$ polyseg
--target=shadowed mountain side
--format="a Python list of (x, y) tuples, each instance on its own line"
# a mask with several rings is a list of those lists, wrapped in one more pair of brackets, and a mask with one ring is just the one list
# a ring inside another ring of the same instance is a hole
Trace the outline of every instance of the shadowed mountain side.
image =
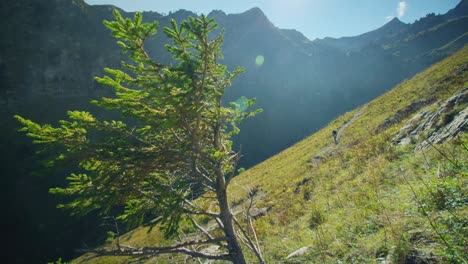
[[(231, 69), (239, 65), (246, 68), (246, 73), (240, 76), (226, 95), (225, 102), (234, 101), (241, 96), (257, 98), (257, 106), (263, 108), (264, 112), (243, 125), (241, 134), (235, 139), (235, 146), (242, 145), (243, 160), (240, 166), (251, 167), (316, 131), (340, 114), (368, 101), (432, 64), (454, 53), (467, 43), (466, 0), (445, 15), (429, 15), (413, 24), (404, 24), (395, 20), (370, 33), (331, 41), (321, 40), (310, 41), (297, 31), (279, 29), (270, 22), (260, 9), (255, 8), (240, 14), (226, 14), (219, 10), (210, 13), (225, 30), (224, 63)], [(2, 219), (4, 226), (15, 226), (6, 232), (10, 242), (8, 250), (17, 262), (50, 261), (59, 257), (71, 257), (77, 245), (89, 244), (97, 241), (91, 226), (97, 227), (95, 219), (83, 221), (77, 229), (74, 220), (65, 221), (64, 214), (55, 210), (53, 201), (47, 194), (48, 188), (62, 183), (61, 176), (37, 178), (32, 172), (41, 166), (32, 157), (34, 150), (16, 131), (16, 125), (11, 116), (16, 113), (39, 121), (53, 123), (69, 109), (90, 110), (88, 101), (96, 97), (108, 94), (107, 89), (93, 81), (93, 76), (102, 76), (104, 67), (118, 67), (124, 57), (108, 31), (102, 24), (103, 19), (112, 19), (112, 6), (89, 6), (82, 0), (6, 0), (0, 2), (0, 24), (2, 28), (0, 43), (0, 112), (3, 117), (0, 143), (2, 156), (0, 166), (7, 169), (2, 173), (4, 179), (5, 199), (12, 202), (7, 205), (7, 211), (16, 216), (10, 219)], [(144, 21), (160, 20), (159, 33), (146, 43), (151, 56), (164, 63), (172, 63), (163, 45), (168, 42), (161, 29), (173, 18), (179, 21), (195, 14), (184, 9), (164, 16), (154, 12), (144, 12)], [(265, 60), (261, 65), (255, 63), (259, 55)], [(28, 255), (23, 254), (24, 247), (30, 249)], [(53, 232), (60, 234), (53, 237), (47, 235)], [(134, 14), (121, 12), (127, 17)]]
[[(246, 73), (240, 77), (226, 95), (225, 102), (234, 101), (242, 96), (256, 97), (258, 106), (264, 109), (264, 113), (243, 126), (243, 133), (236, 140), (236, 146), (243, 145), (245, 159), (241, 162), (243, 166), (250, 167), (318, 129), (342, 112), (366, 102), (435, 62), (453, 53), (466, 43), (465, 33), (468, 26), (463, 0), (449, 15), (429, 15), (413, 24), (404, 24), (396, 18), (377, 30), (354, 37), (310, 41), (297, 31), (277, 29), (257, 7), (240, 14), (226, 14), (221, 11), (213, 11), (209, 15), (217, 20), (221, 29), (225, 30), (224, 58), (222, 62), (232, 68), (238, 65), (246, 68)], [(0, 42), (0, 74), (4, 77), (0, 91), (0, 102), (5, 105), (21, 102), (21, 98), (41, 95), (62, 97), (86, 96), (93, 97), (106, 94), (106, 88), (98, 86), (93, 80), (94, 76), (102, 75), (102, 68), (118, 66), (123, 57), (110, 35), (102, 25), (102, 20), (111, 18), (111, 6), (89, 6), (81, 0), (69, 1), (8, 0), (4, 5), (1, 23), (5, 25), (4, 37)], [(164, 47), (167, 40), (161, 29), (169, 24), (169, 18), (179, 21), (195, 14), (184, 9), (165, 16), (152, 12), (144, 12), (145, 21), (160, 20), (160, 32), (146, 43), (151, 56), (164, 63), (170, 63), (171, 59)], [(254, 64), (258, 55), (264, 57), (263, 65)], [(123, 14), (132, 17), (132, 12)]]
[[(219, 12), (212, 14), (226, 30), (226, 41), (224, 46), (225, 62), (229, 65), (242, 65), (246, 67), (246, 73), (239, 78), (227, 95), (228, 99), (234, 100), (242, 95), (257, 98), (257, 105), (265, 110), (261, 115), (246, 123), (243, 131), (236, 142), (242, 145), (247, 162), (242, 163), (247, 167), (259, 162), (271, 153), (275, 153), (322, 127), (329, 120), (343, 112), (368, 101), (400, 82), (462, 47), (466, 42), (465, 36), (468, 18), (464, 17), (448, 20), (443, 15), (434, 17), (430, 15), (414, 24), (405, 24), (397, 20), (392, 20), (380, 29), (355, 37), (343, 38), (335, 41), (340, 45), (332, 45), (321, 40), (309, 41), (296, 32), (281, 30), (273, 26), (257, 8), (243, 14), (229, 15)], [(258, 55), (265, 58), (263, 65), (255, 65), (255, 59)], [(353, 49), (341, 49), (350, 45), (358, 48)], [(231, 25), (236, 25), (237, 30), (229, 30)], [(453, 49), (443, 49), (447, 45)]]

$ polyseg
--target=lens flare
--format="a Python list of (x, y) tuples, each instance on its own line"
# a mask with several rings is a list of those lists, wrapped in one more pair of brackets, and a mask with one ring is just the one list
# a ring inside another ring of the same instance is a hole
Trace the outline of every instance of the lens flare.
[(238, 99), (237, 99), (235, 103), (236, 103), (236, 110), (243, 112), (247, 110), (248, 106), (248, 103), (246, 98), (242, 97)]
[(255, 60), (255, 64), (258, 66), (262, 66), (264, 62), (264, 56), (262, 55), (258, 55)]

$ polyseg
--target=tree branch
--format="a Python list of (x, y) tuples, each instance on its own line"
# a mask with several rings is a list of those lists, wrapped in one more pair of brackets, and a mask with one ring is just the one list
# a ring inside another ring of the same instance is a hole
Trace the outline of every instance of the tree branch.
[(86, 249), (77, 251), (81, 252), (92, 253), (102, 256), (154, 256), (163, 254), (167, 254), (182, 253), (190, 256), (196, 258), (202, 258), (216, 260), (231, 260), (230, 255), (225, 254), (221, 255), (211, 255), (195, 251), (189, 250), (185, 247), (197, 245), (216, 243), (219, 243), (223, 241), (227, 241), (226, 237), (213, 238), (215, 239), (189, 241), (172, 246), (162, 247), (149, 247), (137, 248), (121, 245), (121, 250), (90, 250)]
[(211, 213), (212, 212), (200, 211), (193, 211), (189, 209), (183, 209), (184, 212), (188, 214), (197, 215), (205, 215), (215, 218), (219, 218), (220, 216), (219, 214)]
[(219, 217), (219, 214), (210, 212), (205, 210), (199, 206), (195, 204), (194, 204), (188, 200), (186, 199), (184, 199), (184, 202), (193, 208), (195, 208), (200, 210), (203, 212), (198, 213), (197, 211), (196, 214), (200, 214), (200, 213), (204, 212), (204, 214), (210, 215), (215, 217)]
[(208, 231), (207, 231), (202, 227), (189, 215), (188, 216), (189, 220), (193, 223), (194, 226), (198, 229), (209, 239), (214, 239), (209, 233)]
[(245, 237), (250, 245), (250, 247), (258, 259), (261, 264), (264, 264), (265, 262), (262, 257), (260, 251), (255, 245), (248, 234), (247, 234), (245, 230), (241, 225), (235, 216), (233, 216), (233, 219), (237, 226), (238, 226), (242, 233)]

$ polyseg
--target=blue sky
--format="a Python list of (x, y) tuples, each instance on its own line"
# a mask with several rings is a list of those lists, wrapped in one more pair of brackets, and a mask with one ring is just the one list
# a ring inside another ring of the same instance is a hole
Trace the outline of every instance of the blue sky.
[(198, 14), (207, 14), (213, 9), (222, 10), (227, 13), (241, 13), (253, 7), (260, 7), (272, 23), (281, 28), (298, 30), (311, 40), (317, 38), (351, 36), (361, 34), (380, 27), (393, 17), (397, 17), (405, 23), (409, 23), (429, 13), (444, 13), (456, 6), (461, 0), (227, 0), (97, 0), (84, 0), (89, 4), (111, 4), (119, 7), (127, 11), (154, 11), (162, 13), (184, 9), (192, 11)]

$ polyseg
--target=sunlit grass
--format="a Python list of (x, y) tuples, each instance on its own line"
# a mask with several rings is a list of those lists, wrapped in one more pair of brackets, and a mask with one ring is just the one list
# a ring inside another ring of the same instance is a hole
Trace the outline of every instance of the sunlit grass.
[[(462, 69), (468, 67), (468, 46), (461, 51), (408, 80), (368, 104), (359, 116), (342, 131), (339, 145), (333, 144), (332, 131), (341, 127), (355, 116), (359, 109), (344, 114), (313, 135), (260, 164), (244, 172), (233, 180), (229, 191), (234, 213), (245, 207), (249, 190), (258, 189), (254, 202), (256, 208), (271, 208), (267, 214), (256, 219), (254, 223), (267, 263), (338, 263), (375, 263), (387, 259), (396, 263), (403, 262), (417, 253), (418, 257), (437, 262), (460, 262), (468, 259), (462, 245), (466, 243), (467, 231), (460, 223), (468, 220), (468, 210), (466, 204), (456, 205), (452, 208), (428, 207), (421, 211), (422, 206), (445, 202), (437, 199), (459, 199), (466, 202), (468, 157), (466, 147), (468, 140), (466, 135), (458, 140), (444, 145), (437, 150), (430, 148), (418, 153), (414, 153), (414, 145), (396, 147), (390, 142), (406, 121), (421, 109), (415, 109), (382, 129), (382, 124), (415, 102), (433, 102), (446, 99), (468, 84), (467, 71)], [(121, 238), (121, 243), (137, 246), (161, 245), (165, 243), (157, 229), (148, 234), (146, 228), (140, 228)], [(290, 253), (305, 246), (311, 247), (305, 255), (285, 260)], [(127, 260), (112, 258), (94, 258), (92, 263), (119, 263)], [(444, 153), (456, 160), (460, 167), (454, 166), (439, 153)], [(176, 261), (165, 257), (148, 263), (160, 263)], [(441, 189), (441, 196), (433, 195)], [(204, 206), (210, 206), (201, 201), (197, 201)], [(320, 152), (320, 159), (313, 158)]]

